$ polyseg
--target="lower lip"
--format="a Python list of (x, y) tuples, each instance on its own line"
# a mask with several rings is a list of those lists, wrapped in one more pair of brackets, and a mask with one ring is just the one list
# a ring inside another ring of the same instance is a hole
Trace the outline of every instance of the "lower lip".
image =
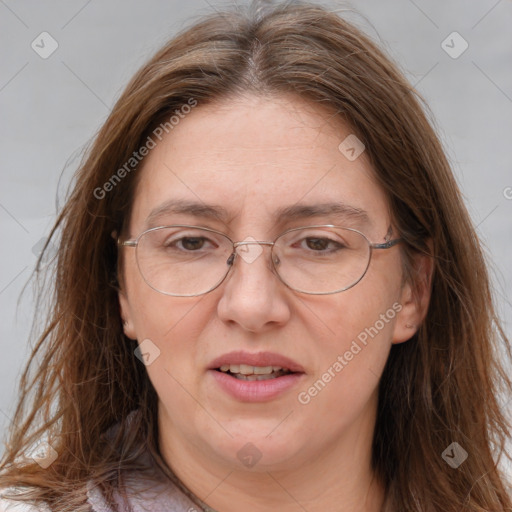
[(290, 389), (296, 385), (304, 374), (302, 373), (294, 373), (270, 379), (257, 381), (251, 381), (241, 380), (219, 371), (215, 370), (209, 370), (213, 377), (222, 389), (234, 398), (241, 401), (250, 402), (262, 402), (272, 400)]

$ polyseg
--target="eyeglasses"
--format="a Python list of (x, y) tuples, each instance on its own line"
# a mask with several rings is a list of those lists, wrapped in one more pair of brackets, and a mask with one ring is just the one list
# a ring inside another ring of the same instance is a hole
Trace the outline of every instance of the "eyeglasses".
[(389, 231), (384, 243), (371, 243), (363, 233), (354, 229), (331, 225), (316, 225), (289, 229), (277, 237), (274, 242), (253, 240), (249, 237), (245, 241), (234, 242), (224, 233), (205, 227), (185, 225), (171, 225), (151, 228), (140, 234), (137, 238), (125, 241), (117, 240), (118, 246), (135, 247), (137, 265), (144, 280), (151, 288), (165, 295), (181, 297), (193, 297), (211, 292), (223, 282), (239, 256), (250, 264), (263, 253), (262, 246), (270, 246), (272, 267), (280, 280), (289, 288), (301, 293), (318, 295), (339, 293), (356, 285), (364, 276), (369, 266), (373, 249), (389, 249), (403, 239), (389, 239)]

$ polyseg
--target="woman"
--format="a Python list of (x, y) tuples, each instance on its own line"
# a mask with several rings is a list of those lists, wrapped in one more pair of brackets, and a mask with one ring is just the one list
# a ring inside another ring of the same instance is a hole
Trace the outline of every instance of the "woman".
[(228, 11), (206, 18), (171, 41), (137, 73), (115, 106), (78, 173), (75, 187), (54, 228), (61, 231), (52, 315), (22, 380), (21, 401), (2, 467), (3, 507), (15, 505), (20, 510), (82, 511), (146, 510), (287, 511), (511, 511), (512, 501), (496, 463), (511, 432), (498, 402), (498, 392), (510, 393), (511, 383), (495, 353), (498, 343), (510, 356), (510, 348), (495, 316), (482, 251), (439, 142), (423, 112), (415, 92), (381, 51), (352, 25), (316, 5), (283, 5), (252, 15)]

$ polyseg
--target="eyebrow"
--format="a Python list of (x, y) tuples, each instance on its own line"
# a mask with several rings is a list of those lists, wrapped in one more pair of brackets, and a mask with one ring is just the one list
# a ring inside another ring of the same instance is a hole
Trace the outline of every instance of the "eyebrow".
[(161, 218), (170, 215), (190, 215), (198, 218), (211, 219), (215, 219), (223, 222), (227, 222), (229, 216), (227, 211), (223, 206), (212, 204), (206, 204), (201, 202), (182, 199), (171, 199), (154, 208), (146, 218), (146, 224), (149, 225)]
[(321, 216), (328, 216), (345, 221), (350, 220), (365, 224), (370, 224), (369, 214), (364, 210), (341, 202), (327, 202), (308, 205), (306, 204), (297, 204), (281, 208), (276, 211), (274, 221), (284, 221), (296, 219), (302, 219)]
[[(273, 215), (273, 219), (274, 223), (281, 223), (292, 220), (304, 219), (322, 216), (327, 216), (344, 221), (352, 221), (364, 224), (370, 224), (370, 220), (367, 212), (363, 209), (340, 202), (323, 202), (325, 203), (307, 204), (295, 204), (277, 209)], [(173, 199), (167, 201), (153, 209), (145, 220), (148, 226), (160, 219), (166, 216), (173, 215), (187, 215), (208, 220), (214, 219), (220, 221), (225, 224), (229, 223), (231, 217), (228, 212), (223, 206), (215, 204), (206, 204), (202, 202), (182, 199)]]

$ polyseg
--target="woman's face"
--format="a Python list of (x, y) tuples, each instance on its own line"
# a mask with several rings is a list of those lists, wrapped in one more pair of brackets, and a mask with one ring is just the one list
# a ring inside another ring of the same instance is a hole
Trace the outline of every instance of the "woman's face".
[[(309, 295), (293, 291), (280, 281), (271, 267), (269, 246), (249, 246), (252, 257), (238, 257), (227, 279), (212, 292), (196, 297), (171, 297), (153, 290), (140, 276), (133, 248), (124, 248), (124, 286), (119, 298), (127, 336), (144, 343), (148, 374), (159, 398), (160, 447), (173, 461), (185, 456), (201, 457), (227, 467), (252, 467), (256, 470), (284, 469), (331, 454), (346, 454), (341, 464), (368, 457), (375, 420), (378, 383), (392, 344), (410, 339), (415, 321), (409, 286), (403, 286), (399, 245), (387, 250), (374, 250), (368, 272), (358, 284), (344, 292), (327, 295)], [(374, 180), (365, 151), (355, 159), (350, 149), (339, 150), (340, 143), (351, 134), (350, 128), (323, 111), (293, 97), (260, 98), (251, 96), (193, 108), (150, 152), (143, 164), (126, 238), (133, 238), (150, 227), (173, 224), (200, 225), (226, 233), (234, 242), (249, 239), (272, 241), (288, 228), (318, 224), (336, 224), (360, 230), (374, 243), (382, 243), (391, 223), (386, 197)], [(148, 221), (149, 215), (171, 199), (221, 207), (226, 215), (222, 220), (197, 211), (178, 213), (162, 212)], [(268, 373), (268, 365), (296, 370), (293, 375), (250, 381), (218, 371), (220, 365), (253, 365), (250, 372)], [(329, 203), (343, 204), (340, 211), (276, 220), (275, 213), (287, 207), (323, 205)]]

